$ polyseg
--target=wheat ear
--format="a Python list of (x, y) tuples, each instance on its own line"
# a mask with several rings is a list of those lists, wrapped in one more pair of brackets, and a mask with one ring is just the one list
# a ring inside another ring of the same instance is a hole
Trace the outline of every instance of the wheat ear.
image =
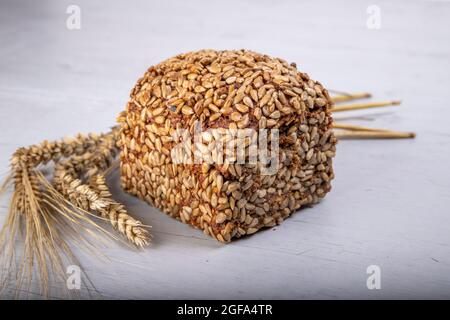
[[(111, 167), (117, 152), (114, 138), (106, 138), (104, 142), (100, 144), (95, 152), (88, 152), (80, 156), (76, 155), (58, 163), (55, 170), (54, 184), (56, 189), (72, 203), (77, 206), (86, 211), (92, 211), (109, 221), (113, 227), (126, 236), (129, 241), (139, 247), (147, 246), (150, 242), (151, 237), (149, 233), (141, 222), (135, 219), (128, 213), (123, 205), (113, 199), (105, 182), (104, 174)], [(88, 180), (89, 184), (83, 181)]]
[(142, 223), (130, 216), (123, 205), (115, 201), (112, 197), (103, 175), (96, 175), (91, 178), (90, 184), (98, 193), (102, 199), (109, 201), (109, 205), (107, 209), (103, 209), (99, 211), (103, 217), (108, 218), (113, 227), (118, 229), (121, 233), (125, 234), (128, 239), (137, 246), (140, 247), (146, 246), (149, 244), (151, 237), (148, 231), (144, 228)]
[[(72, 252), (67, 240), (71, 239), (73, 243), (91, 250), (96, 249), (85, 235), (99, 239), (103, 235), (118, 240), (119, 239), (97, 224), (83, 208), (88, 208), (84, 203), (89, 202), (89, 210), (107, 210), (111, 204), (111, 199), (104, 199), (99, 196), (97, 191), (81, 182), (81, 179), (87, 179), (110, 169), (117, 151), (115, 143), (118, 128), (114, 128), (111, 132), (99, 135), (79, 135), (74, 138), (51, 142), (45, 141), (40, 144), (18, 149), (13, 155), (11, 162), (12, 172), (1, 189), (4, 191), (10, 184), (14, 187), (6, 220), (0, 232), (0, 264), (6, 271), (2, 270), (0, 278), (0, 293), (7, 288), (9, 281), (15, 282), (16, 295), (26, 294), (30, 290), (22, 290), (23, 286), (30, 288), (33, 279), (37, 277), (42, 295), (49, 296), (49, 279), (52, 275), (64, 281), (66, 276), (65, 267), (71, 264), (79, 264)], [(48, 164), (52, 160), (55, 164), (55, 180), (62, 179), (67, 184), (66, 176), (59, 176), (57, 170), (66, 171), (74, 178), (68, 185), (79, 193), (79, 199), (72, 193), (69, 201), (48, 181), (38, 169), (38, 166)], [(134, 233), (135, 244), (142, 246), (149, 242), (137, 239), (138, 235), (146, 233), (136, 229)], [(23, 239), (23, 246), (17, 246), (16, 241)], [(77, 161), (67, 162), (64, 158), (77, 159)]]
[[(43, 142), (42, 147), (34, 146), (27, 148), (21, 148), (14, 154), (11, 163), (13, 177), (8, 179), (4, 189), (11, 184), (15, 186), (10, 202), (6, 220), (0, 232), (0, 265), (6, 270), (2, 270), (0, 280), (0, 294), (8, 287), (10, 280), (15, 283), (13, 290), (17, 297), (28, 294), (29, 290), (21, 290), (31, 287), (32, 279), (37, 278), (40, 285), (40, 293), (47, 297), (49, 293), (49, 277), (53, 276), (62, 280), (66, 279), (65, 267), (70, 264), (78, 264), (65, 239), (72, 238), (78, 240), (83, 237), (78, 233), (83, 229), (97, 228), (99, 235), (104, 230), (93, 222), (78, 214), (74, 208), (54, 197), (45, 183), (43, 176), (35, 167), (51, 160), (57, 161), (61, 157), (73, 152), (80, 153), (93, 147), (97, 142), (81, 137), (74, 140), (51, 143)], [(18, 240), (23, 243), (19, 245), (15, 244)], [(83, 243), (88, 246), (87, 241)]]

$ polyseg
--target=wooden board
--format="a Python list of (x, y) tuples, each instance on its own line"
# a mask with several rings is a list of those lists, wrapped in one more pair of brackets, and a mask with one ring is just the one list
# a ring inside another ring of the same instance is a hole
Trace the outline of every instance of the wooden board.
[[(247, 48), (296, 62), (299, 68), (332, 89), (355, 92), (370, 91), (379, 99), (403, 99), (403, 106), (337, 115), (341, 119), (356, 116), (354, 124), (417, 131), (416, 140), (376, 141), (343, 141), (339, 143), (335, 166), (336, 176), (331, 193), (319, 205), (299, 211), (281, 225), (227, 245), (222, 245), (122, 192), (115, 177), (113, 183), (116, 195), (138, 217), (153, 227), (154, 243), (149, 249), (138, 252), (113, 244), (103, 250), (111, 259), (106, 263), (82, 255), (83, 268), (105, 298), (318, 298), (322, 299), (363, 298), (450, 298), (450, 168), (450, 129), (448, 125), (450, 93), (450, 1), (376, 1), (381, 13), (381, 29), (375, 30), (366, 27), (368, 2), (346, 1), (345, 5), (334, 1), (164, 1), (108, 2), (76, 1), (81, 10), (81, 30), (68, 30), (66, 25), (68, 1), (28, 1), (2, 0), (0, 6), (0, 168), (6, 174), (10, 154), (18, 147), (79, 132), (104, 131), (114, 124), (116, 115), (124, 108), (130, 89), (149, 66), (177, 53), (204, 48)], [(381, 290), (369, 290), (366, 284), (370, 264), (381, 267)], [(0, 221), (4, 220), (7, 203), (4, 196), (1, 203)], [(30, 298), (41, 298), (36, 291)]]

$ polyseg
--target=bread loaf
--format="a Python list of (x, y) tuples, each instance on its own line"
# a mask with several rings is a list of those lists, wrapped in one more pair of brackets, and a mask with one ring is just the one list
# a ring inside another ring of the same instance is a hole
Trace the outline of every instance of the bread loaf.
[[(225, 242), (280, 223), (291, 214), (303, 206), (315, 203), (330, 190), (330, 182), (334, 177), (332, 165), (336, 142), (332, 131), (331, 102), (328, 92), (320, 83), (309, 78), (307, 74), (298, 71), (295, 64), (289, 64), (284, 60), (246, 50), (232, 51), (203, 50), (178, 55), (149, 68), (131, 91), (131, 99), (118, 119), (121, 129), (118, 141), (121, 163), (121, 183), (124, 190), (144, 200), (173, 217), (200, 229), (217, 240)], [(268, 157), (264, 158), (260, 152), (265, 148)], [(265, 134), (267, 138), (265, 147), (262, 138)]]

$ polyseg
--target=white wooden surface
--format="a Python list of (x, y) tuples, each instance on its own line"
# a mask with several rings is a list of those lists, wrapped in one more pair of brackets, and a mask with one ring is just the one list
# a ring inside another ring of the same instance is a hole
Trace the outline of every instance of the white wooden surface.
[[(450, 155), (450, 92), (450, 1), (444, 1), (255, 1), (79, 1), (32, 1), (2, 0), (0, 4), (0, 169), (6, 173), (10, 154), (18, 147), (79, 132), (103, 131), (113, 124), (116, 116), (124, 107), (131, 88), (147, 67), (177, 53), (204, 48), (247, 48), (297, 62), (299, 68), (332, 89), (352, 91), (372, 91), (378, 99), (402, 98), (402, 107), (354, 114), (365, 116), (354, 123), (414, 131), (419, 134), (416, 140), (378, 141), (342, 141), (339, 145), (335, 165), (336, 176), (331, 193), (317, 206), (299, 211), (280, 226), (224, 246), (206, 237), (200, 232), (167, 217), (155, 209), (121, 192), (116, 179), (115, 194), (143, 221), (153, 226), (154, 241), (151, 248), (138, 253), (114, 244), (104, 250), (112, 262), (105, 263), (86, 257), (82, 258), (84, 269), (106, 298), (450, 298), (450, 174), (448, 166)], [(66, 29), (66, 7), (76, 3), (81, 9), (81, 30)], [(368, 290), (366, 268), (370, 265), (379, 265), (381, 269), (381, 290)], [(367, 29), (367, 7), (373, 3), (381, 8), (381, 30)], [(4, 220), (6, 200), (2, 197), (0, 218)]]

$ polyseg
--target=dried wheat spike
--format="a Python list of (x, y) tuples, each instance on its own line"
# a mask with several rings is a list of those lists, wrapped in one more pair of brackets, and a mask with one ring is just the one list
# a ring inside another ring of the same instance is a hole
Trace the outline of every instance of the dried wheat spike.
[(115, 201), (112, 197), (103, 175), (97, 175), (91, 178), (90, 184), (99, 194), (102, 199), (109, 201), (109, 205), (108, 210), (101, 210), (99, 211), (104, 218), (108, 218), (114, 228), (118, 229), (121, 233), (125, 234), (129, 240), (139, 247), (147, 246), (150, 242), (151, 236), (148, 231), (144, 228), (142, 223), (130, 216), (123, 205)]
[[(27, 189), (23, 188), (23, 180), (27, 178), (29, 174), (33, 169), (42, 164), (46, 164), (50, 161), (59, 162), (62, 157), (67, 157), (71, 155), (80, 155), (91, 152), (106, 142), (110, 143), (115, 141), (115, 132), (118, 128), (114, 128), (111, 132), (99, 135), (95, 134), (82, 135), (80, 134), (73, 138), (67, 138), (53, 142), (45, 141), (40, 144), (31, 146), (26, 148), (20, 148), (13, 154), (11, 162), (12, 174), (14, 181), (15, 194), (17, 195), (13, 200), (17, 201), (18, 210), (23, 210), (30, 205), (29, 200), (33, 195), (28, 192), (36, 193), (38, 189)], [(35, 198), (39, 194), (34, 194)]]
[(115, 146), (115, 141), (112, 137), (108, 137), (102, 144), (98, 145), (95, 152), (87, 152), (81, 155), (72, 155), (69, 159), (62, 161), (55, 166), (55, 171), (68, 171), (82, 180), (86, 179), (87, 180), (91, 177), (107, 170), (111, 167), (117, 154), (117, 150)]
[(14, 168), (21, 163), (25, 163), (29, 167), (35, 167), (41, 164), (46, 164), (52, 160), (57, 162), (62, 158), (68, 157), (72, 155), (80, 155), (87, 152), (91, 152), (96, 149), (98, 145), (109, 139), (114, 139), (114, 135), (117, 128), (113, 128), (113, 131), (103, 134), (94, 134), (82, 135), (80, 134), (73, 138), (65, 138), (59, 141), (52, 141), (54, 142), (44, 141), (39, 144), (30, 146), (26, 148), (23, 147), (18, 149), (13, 155), (12, 160), (12, 166)]
[[(112, 135), (104, 139), (103, 143), (99, 144), (95, 152), (88, 152), (82, 155), (75, 155), (57, 164), (55, 169), (54, 178), (54, 184), (56, 189), (73, 204), (86, 211), (92, 211), (104, 218), (109, 220), (113, 227), (123, 234), (134, 244), (139, 247), (147, 246), (150, 241), (150, 235), (148, 231), (144, 229), (143, 224), (129, 215), (124, 206), (113, 199), (105, 182), (103, 172), (110, 168), (117, 152), (114, 136)], [(84, 183), (83, 179), (90, 179), (90, 185)]]
[[(79, 231), (87, 226), (88, 222), (78, 215), (72, 213), (71, 208), (51, 195), (48, 184), (38, 170), (21, 161), (16, 166), (14, 174), (14, 188), (6, 220), (0, 232), (0, 264), (8, 271), (0, 273), (0, 294), (5, 289), (11, 280), (15, 281), (16, 296), (27, 295), (28, 291), (21, 288), (29, 288), (33, 277), (37, 275), (41, 288), (41, 294), (48, 297), (49, 291), (48, 283), (50, 277), (58, 277), (65, 280), (65, 266), (69, 263), (76, 262), (69, 246), (65, 239), (69, 238), (74, 235), (74, 230)], [(15, 244), (18, 237), (23, 238), (23, 248), (17, 250)], [(96, 228), (96, 224), (92, 222), (90, 226)], [(83, 237), (77, 234), (77, 240)]]
[[(79, 135), (74, 138), (67, 138), (53, 142), (45, 141), (39, 144), (20, 148), (13, 154), (11, 161), (12, 172), (1, 188), (3, 192), (11, 183), (14, 188), (12, 193), (6, 220), (0, 232), (0, 264), (6, 268), (7, 272), (0, 272), (0, 294), (7, 286), (10, 280), (15, 281), (15, 287), (18, 295), (27, 294), (27, 290), (21, 290), (22, 287), (29, 287), (32, 279), (37, 275), (41, 286), (41, 293), (48, 297), (48, 281), (51, 275), (65, 280), (65, 264), (77, 261), (65, 239), (71, 238), (75, 240), (78, 245), (86, 246), (93, 249), (88, 240), (80, 230), (96, 231), (95, 236), (105, 235), (112, 238), (117, 239), (86, 216), (79, 212), (48, 181), (36, 167), (52, 161), (58, 166), (63, 158), (67, 158), (71, 156), (79, 157), (96, 152), (97, 157), (92, 160), (97, 169), (93, 168), (84, 175), (91, 175), (110, 166), (117, 152), (115, 145), (117, 128), (113, 128), (111, 132), (104, 134)], [(70, 186), (85, 197), (77, 201), (93, 204), (95, 209), (100, 210), (108, 205), (104, 199), (98, 199), (95, 191), (90, 192), (89, 187), (83, 187), (79, 181), (72, 181)], [(23, 248), (14, 248), (17, 238), (22, 238), (24, 243)], [(73, 173), (77, 172), (80, 168), (73, 167)], [(15, 263), (21, 261), (20, 265)]]
[(54, 184), (57, 190), (66, 198), (73, 204), (79, 207), (83, 210), (88, 211), (97, 211), (107, 209), (109, 205), (109, 202), (99, 196), (97, 192), (67, 171), (59, 170), (55, 171)]
[(85, 211), (92, 211), (109, 221), (113, 227), (123, 234), (134, 244), (139, 247), (147, 246), (150, 242), (150, 233), (144, 228), (142, 223), (130, 216), (122, 204), (118, 203), (112, 198), (107, 186), (103, 175), (97, 175), (92, 177), (90, 185), (84, 184), (81, 180), (76, 178), (70, 173), (64, 170), (57, 170), (55, 173), (55, 178), (54, 182), (57, 189), (63, 196), (73, 204)]

